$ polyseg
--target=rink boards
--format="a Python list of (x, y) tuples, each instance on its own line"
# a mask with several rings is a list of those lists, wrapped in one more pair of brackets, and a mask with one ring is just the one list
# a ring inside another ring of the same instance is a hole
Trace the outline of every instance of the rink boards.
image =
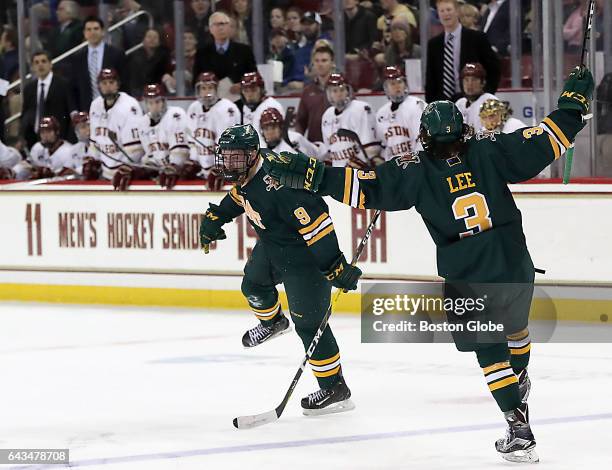
[[(245, 304), (239, 292), (242, 269), (256, 241), (255, 232), (244, 216), (225, 226), (228, 239), (218, 243), (207, 256), (199, 249), (198, 234), (199, 219), (210, 202), (218, 203), (223, 194), (204, 192), (199, 186), (183, 185), (172, 191), (163, 191), (152, 185), (138, 186), (128, 193), (113, 192), (108, 185), (65, 185), (48, 186), (19, 185), (0, 191), (0, 207), (3, 227), (0, 248), (0, 299), (93, 303), (171, 305), (216, 308), (242, 308)], [(610, 254), (610, 235), (612, 228), (612, 184), (576, 185), (528, 184), (511, 187), (522, 212), (526, 237), (535, 266), (546, 270), (546, 275), (537, 275), (537, 281), (555, 301), (560, 301), (563, 318), (599, 321), (602, 314), (612, 313), (612, 258)], [(412, 211), (383, 213), (359, 263), (367, 280), (436, 280), (435, 248), (419, 215)], [(342, 250), (349, 256), (360, 241), (373, 211), (355, 210), (329, 199), (330, 210)], [(359, 295), (351, 294), (342, 297), (339, 310), (359, 311)]]

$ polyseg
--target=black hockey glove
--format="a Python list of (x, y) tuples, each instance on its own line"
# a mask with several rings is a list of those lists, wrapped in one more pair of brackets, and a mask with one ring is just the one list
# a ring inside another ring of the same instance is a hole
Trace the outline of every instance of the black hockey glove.
[(325, 277), (329, 280), (334, 287), (345, 290), (345, 292), (349, 290), (355, 290), (357, 287), (357, 282), (363, 272), (357, 267), (348, 263), (343, 255), (341, 254), (332, 265), (330, 269), (326, 272), (324, 272)]
[(219, 207), (211, 203), (209, 208), (203, 216), (200, 226), (200, 244), (205, 254), (209, 254), (210, 243), (217, 240), (222, 240), (227, 238), (222, 226), (227, 222), (224, 218), (215, 212)]
[(589, 69), (582, 67), (576, 67), (570, 74), (564, 85), (562, 93), (558, 100), (558, 105), (559, 109), (570, 109), (580, 111), (583, 115), (589, 113), (594, 87), (594, 79)]
[(307, 156), (300, 152), (282, 152), (279, 154), (272, 152), (265, 152), (263, 162), (264, 171), (282, 185), (295, 189), (304, 189), (316, 193), (322, 180), (325, 167), (324, 163), (320, 162), (316, 158)]

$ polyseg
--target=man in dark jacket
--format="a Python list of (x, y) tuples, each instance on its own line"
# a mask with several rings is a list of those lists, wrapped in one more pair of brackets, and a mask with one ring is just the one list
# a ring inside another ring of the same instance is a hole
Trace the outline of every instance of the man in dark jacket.
[(344, 0), (346, 51), (347, 54), (355, 54), (364, 49), (369, 49), (378, 38), (378, 31), (376, 25), (376, 16), (371, 11), (360, 6), (357, 0)]

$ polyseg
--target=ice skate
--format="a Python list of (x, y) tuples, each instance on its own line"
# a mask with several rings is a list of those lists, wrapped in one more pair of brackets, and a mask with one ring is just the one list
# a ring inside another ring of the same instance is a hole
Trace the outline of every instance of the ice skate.
[(354, 409), (355, 405), (350, 399), (351, 393), (343, 378), (342, 376), (331, 389), (321, 389), (310, 394), (301, 400), (301, 405), (303, 409), (303, 414), (307, 416), (316, 416), (347, 411)]
[(535, 451), (536, 442), (529, 424), (528, 405), (525, 403), (518, 408), (512, 411), (505, 413), (505, 418), (508, 424), (505, 438), (497, 440), (495, 444), (496, 449), (504, 459), (512, 462), (523, 463), (535, 463), (539, 461), (539, 457)]
[(285, 333), (291, 331), (291, 325), (288, 319), (283, 315), (281, 310), (273, 323), (267, 327), (260, 323), (255, 327), (248, 330), (242, 337), (242, 343), (245, 348), (249, 348), (257, 346), (269, 340)]

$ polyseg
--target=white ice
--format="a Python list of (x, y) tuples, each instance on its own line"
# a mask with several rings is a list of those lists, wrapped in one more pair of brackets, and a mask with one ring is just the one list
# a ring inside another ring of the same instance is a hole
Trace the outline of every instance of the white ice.
[[(107, 470), (140, 469), (311, 469), (492, 469), (516, 466), (497, 457), (492, 442), (504, 434), (504, 421), (488, 391), (473, 354), (456, 352), (453, 345), (361, 344), (358, 316), (333, 316), (332, 325), (341, 349), (343, 368), (356, 405), (355, 411), (322, 417), (303, 417), (298, 399), (317, 388), (312, 374), (307, 370), (283, 417), (273, 424), (247, 431), (234, 430), (231, 419), (238, 415), (259, 413), (274, 408), (282, 397), (303, 355), (302, 344), (294, 332), (252, 350), (243, 350), (239, 339), (246, 328), (254, 325), (254, 318), (245, 312), (212, 312), (150, 308), (115, 308), (0, 303), (0, 448), (69, 448), (73, 466)], [(530, 371), (533, 384), (530, 405), (541, 469), (612, 469), (612, 344), (538, 344), (533, 347)]]

